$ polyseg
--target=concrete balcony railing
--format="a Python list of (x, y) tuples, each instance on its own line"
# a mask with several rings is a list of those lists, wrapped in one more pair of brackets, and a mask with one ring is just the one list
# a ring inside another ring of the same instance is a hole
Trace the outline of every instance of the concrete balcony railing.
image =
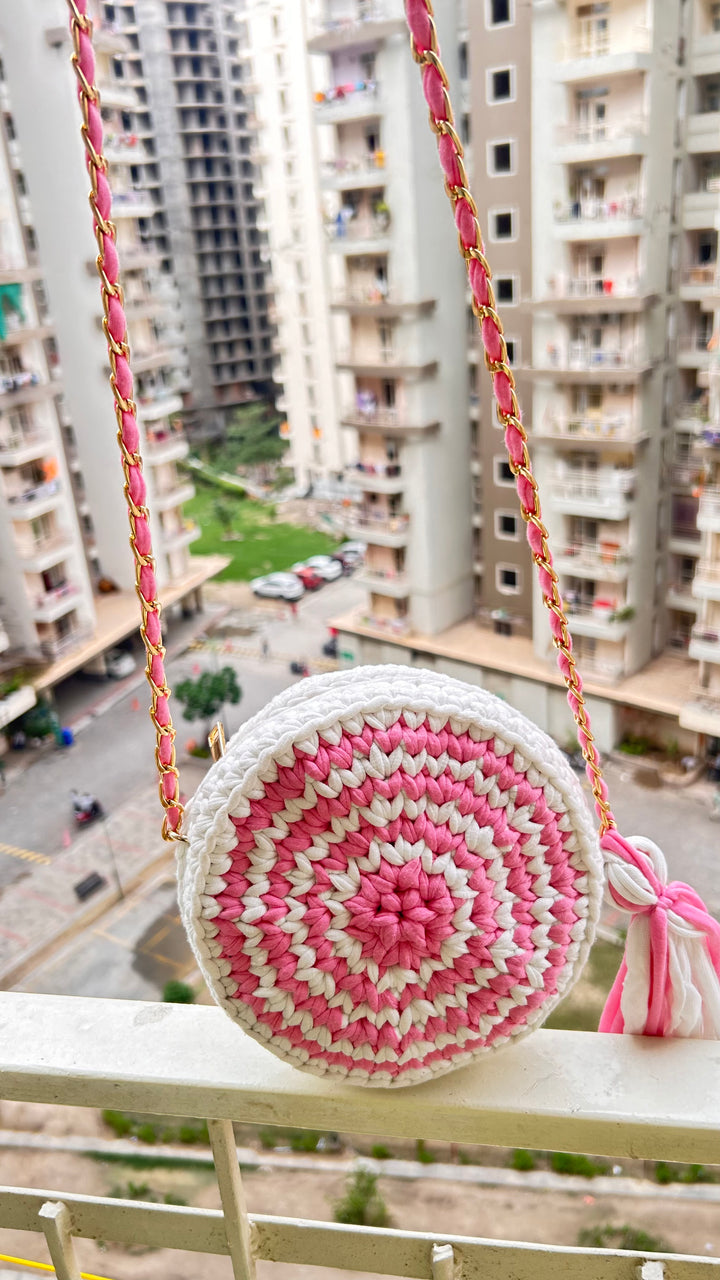
[(720, 487), (708, 487), (703, 492), (700, 498), (697, 521), (699, 529), (711, 532), (720, 532)]
[(48, 431), (36, 430), (15, 431), (5, 438), (0, 440), (0, 466), (5, 467), (21, 466), (34, 459), (42, 457), (51, 446), (51, 438)]
[(327, 53), (357, 45), (365, 46), (369, 42), (404, 30), (402, 10), (394, 0), (365, 0), (355, 7), (355, 12), (342, 17), (330, 18), (314, 23), (309, 30), (308, 49), (312, 52)]
[(572, 474), (566, 470), (558, 471), (550, 493), (550, 500), (556, 510), (569, 514), (578, 514), (593, 518), (616, 520), (628, 519), (632, 508), (632, 496), (637, 474), (633, 469), (618, 469), (614, 472), (606, 475), (598, 473), (596, 477)]
[(438, 420), (421, 422), (415, 421), (403, 408), (379, 408), (365, 407), (357, 405), (347, 406), (341, 411), (341, 424), (371, 433), (384, 434), (395, 434), (400, 433), (409, 435), (431, 431), (438, 427)]
[(409, 532), (410, 517), (406, 514), (391, 516), (382, 514), (372, 515), (368, 512), (361, 511), (351, 517), (349, 522), (351, 527), (348, 531), (348, 537), (388, 547), (399, 548), (406, 544)]
[(720, 664), (720, 627), (714, 627), (699, 623), (692, 628), (689, 649), (689, 657), (698, 661), (707, 661)]
[(611, 19), (610, 25), (603, 30), (579, 34), (561, 43), (557, 51), (558, 61), (597, 60), (636, 54), (648, 54), (652, 47), (652, 35), (648, 27), (638, 24), (615, 30)]
[(45, 504), (46, 500), (54, 500), (60, 497), (60, 483), (56, 478), (28, 488), (16, 494), (8, 494), (8, 501), (11, 505), (14, 512), (20, 511), (24, 514), (26, 510), (30, 509), (34, 515), (37, 507)]
[(357, 462), (346, 469), (347, 476), (366, 492), (389, 493), (399, 493), (405, 488), (405, 481), (402, 468), (398, 463), (369, 463)]
[(695, 574), (692, 583), (692, 593), (694, 597), (720, 601), (720, 562), (700, 559), (697, 563)]
[(644, 297), (648, 296), (648, 290), (643, 280), (636, 274), (624, 274), (620, 276), (609, 268), (607, 275), (598, 276), (578, 275), (559, 275), (548, 281), (548, 291), (543, 300), (552, 306), (553, 300), (560, 303), (571, 304), (581, 301), (585, 304), (592, 302), (594, 311), (600, 310), (612, 300), (613, 310), (620, 299), (626, 305), (620, 309), (638, 309)]
[(556, 568), (561, 572), (574, 576), (612, 582), (625, 580), (628, 575), (631, 558), (627, 548), (616, 543), (579, 543), (571, 544), (555, 557)]
[(609, 601), (597, 600), (588, 603), (582, 602), (574, 603), (565, 598), (564, 602), (569, 621), (571, 633), (592, 638), (620, 642), (627, 636), (633, 614), (632, 610)]
[(382, 246), (389, 247), (389, 219), (361, 216), (348, 223), (333, 222), (326, 225), (326, 231), (333, 250), (360, 253), (374, 249), (378, 252), (382, 252)]
[(408, 595), (410, 587), (410, 581), (407, 574), (393, 570), (377, 569), (366, 563), (356, 575), (357, 584), (370, 592), (402, 599)]
[(374, 82), (361, 82), (358, 86), (353, 85), (339, 86), (315, 96), (314, 116), (318, 123), (338, 123), (378, 115), (381, 110), (381, 103), (378, 84)]
[(89, 627), (76, 626), (69, 632), (61, 636), (51, 636), (42, 639), (40, 645), (43, 656), (47, 659), (52, 661), (61, 658), (66, 654), (78, 648), (80, 644), (90, 636), (91, 632)]
[(150, 192), (140, 190), (117, 193), (113, 196), (113, 218), (123, 217), (144, 218), (152, 217), (156, 211), (156, 207)]
[(334, 159), (323, 162), (321, 168), (321, 185), (331, 188), (346, 188), (384, 185), (384, 176), (386, 165), (386, 155), (384, 151), (378, 151), (371, 154), (354, 154), (338, 155)]
[(156, 390), (153, 394), (142, 395), (138, 399), (138, 409), (140, 418), (144, 421), (153, 421), (164, 417), (168, 417), (179, 414), (183, 408), (182, 398), (172, 390), (164, 388)]
[[(285, 1263), (297, 1273), (305, 1266), (433, 1280), (485, 1275), (491, 1258), (493, 1275), (536, 1280), (564, 1271), (582, 1280), (681, 1274), (689, 1280), (702, 1280), (716, 1271), (716, 1259), (452, 1236), (446, 1232), (441, 1206), (422, 1232), (292, 1218), (281, 1202), (273, 1216), (248, 1213), (233, 1128), (237, 1124), (381, 1134), (391, 1144), (407, 1139), (598, 1154), (610, 1159), (681, 1161), (699, 1165), (717, 1160), (717, 1084), (720, 1050), (714, 1041), (613, 1036), (543, 1029), (445, 1080), (402, 1090), (361, 1089), (321, 1080), (282, 1063), (240, 1032), (218, 1008), (1, 992), (0, 1067), (4, 1097), (14, 1101), (206, 1119), (221, 1208), (213, 1209), (81, 1193), (62, 1183), (8, 1187), (0, 1190), (0, 1219), (8, 1232), (34, 1232), (33, 1255), (47, 1242), (65, 1277), (81, 1273), (72, 1235), (125, 1248), (190, 1250), (197, 1256), (197, 1275), (203, 1275), (202, 1255), (226, 1256), (229, 1276), (252, 1278), (258, 1261)], [(109, 1260), (101, 1269), (117, 1276), (118, 1262)], [(162, 1274), (173, 1275), (172, 1260), (161, 1261)], [(404, 632), (389, 619), (386, 631)]]
[(597, 417), (570, 417), (552, 416), (542, 422), (538, 431), (538, 437), (579, 443), (590, 442), (597, 445), (608, 443), (637, 444), (648, 435), (638, 427), (636, 420), (630, 415), (601, 416)]
[(700, 300), (720, 293), (720, 275), (717, 262), (691, 264), (682, 270), (680, 276), (680, 295), (688, 300)]
[(66, 582), (56, 587), (44, 592), (34, 600), (33, 615), (36, 621), (43, 622), (53, 622), (75, 607), (80, 590), (77, 584), (70, 582)]
[(677, 352), (678, 364), (685, 367), (708, 369), (714, 364), (720, 366), (720, 351), (708, 348), (712, 337), (708, 332), (701, 330), (694, 333), (680, 335), (677, 344)]
[(595, 123), (572, 122), (558, 126), (555, 135), (556, 146), (561, 149), (583, 149), (603, 155), (628, 155), (641, 153), (646, 148), (649, 123), (647, 117), (640, 116), (636, 117), (629, 116), (615, 122)]
[(17, 551), (18, 557), (26, 570), (40, 572), (56, 563), (69, 553), (72, 547), (72, 539), (69, 533), (61, 530), (46, 537), (37, 538), (30, 544), (21, 546)]
[(616, 201), (608, 201), (592, 199), (569, 200), (565, 203), (556, 204), (553, 211), (554, 221), (560, 224), (574, 224), (597, 223), (603, 235), (611, 231), (614, 225), (618, 224), (623, 228), (629, 223), (641, 221), (644, 216), (644, 204), (639, 196), (628, 196)]

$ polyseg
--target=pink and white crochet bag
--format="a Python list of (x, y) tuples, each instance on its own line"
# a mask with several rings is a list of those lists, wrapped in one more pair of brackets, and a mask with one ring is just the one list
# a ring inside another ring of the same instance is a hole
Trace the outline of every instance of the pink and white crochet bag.
[(556, 744), (508, 704), (479, 689), (434, 672), (382, 665), (308, 679), (276, 698), (235, 735), (194, 796), (183, 823), (136, 412), (97, 90), (87, 0), (68, 0), (110, 362), (152, 702), (165, 836), (178, 842), (179, 903), (190, 941), (214, 999), (244, 1030), (297, 1067), (367, 1085), (398, 1087), (442, 1074), (522, 1036), (541, 1023), (575, 981), (591, 947), (600, 911), (604, 862), (610, 898), (630, 916), (626, 954), (601, 1022), (601, 1030), (655, 1035), (720, 1036), (720, 927), (688, 885), (668, 882), (663, 854), (649, 839), (620, 837), (609, 803), (553, 564), (474, 203), (468, 186), (429, 0), (406, 0), (407, 19), (469, 281), (527, 533), (599, 820), (597, 835), (579, 783)]

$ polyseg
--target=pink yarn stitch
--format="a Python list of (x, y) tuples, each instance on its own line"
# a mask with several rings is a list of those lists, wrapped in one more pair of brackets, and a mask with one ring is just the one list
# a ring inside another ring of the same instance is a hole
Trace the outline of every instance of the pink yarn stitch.
[[(387, 731), (365, 722), (361, 732), (332, 743), (320, 736), (314, 755), (295, 748), (293, 766), (277, 766), (277, 781), (265, 783), (243, 818), (232, 818), (238, 837), (218, 893), (217, 940), (236, 986), (231, 998), (249, 1006), (264, 1033), (347, 1070), (398, 1075), (486, 1047), (513, 1034), (556, 992), (578, 929), (587, 927), (586, 868), (574, 851), (573, 835), (562, 803), (552, 808), (539, 781), (530, 782), (511, 750), (498, 756), (494, 740), (478, 741), (447, 726), (435, 733), (426, 721), (413, 730), (401, 716)], [(471, 818), (485, 837), (475, 852), (456, 818)], [(292, 807), (305, 797), (308, 777), (317, 789), (315, 804)], [(395, 816), (386, 822), (377, 814), (377, 798), (382, 796)], [(459, 764), (476, 766), (458, 778)], [(337, 790), (337, 770), (349, 780)], [(359, 787), (352, 784), (353, 771), (365, 779)]]

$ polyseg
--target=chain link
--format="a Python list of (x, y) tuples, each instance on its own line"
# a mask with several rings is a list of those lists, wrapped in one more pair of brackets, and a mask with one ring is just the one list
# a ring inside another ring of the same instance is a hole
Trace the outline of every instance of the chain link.
[[(98, 250), (96, 265), (101, 284), (104, 332), (106, 337), (111, 371), (109, 380), (113, 393), (130, 530), (129, 540), (135, 563), (135, 585), (141, 608), (140, 632), (146, 651), (146, 675), (151, 693), (150, 718), (156, 733), (155, 759), (159, 775), (159, 793), (164, 812), (162, 835), (166, 841), (182, 840), (183, 807), (179, 796), (179, 779), (175, 759), (175, 732), (167, 701), (171, 692), (165, 681), (164, 668), (165, 651), (160, 630), (161, 607), (154, 590), (150, 600), (143, 593), (143, 570), (147, 570), (154, 589), (155, 562), (149, 538), (149, 509), (144, 503), (137, 503), (132, 495), (131, 472), (142, 473), (142, 461), (139, 450), (130, 451), (125, 443), (123, 413), (136, 418), (137, 411), (129, 369), (130, 351), (124, 317), (124, 294), (118, 278), (113, 284), (106, 271), (107, 239), (116, 247), (116, 230), (112, 219), (104, 217), (99, 207), (99, 181), (101, 176), (106, 180), (108, 166), (102, 150), (102, 134), (99, 91), (94, 81), (90, 82), (82, 69), (82, 40), (92, 41), (93, 25), (82, 4), (74, 0), (67, 0), (73, 48), (72, 64), (78, 83), (78, 94), (82, 115), (81, 131), (91, 183), (89, 198)], [(123, 337), (118, 341), (111, 332), (110, 308), (113, 301), (123, 309)], [(128, 366), (129, 394), (123, 396), (118, 381), (117, 358), (122, 358)], [(90, 109), (95, 111), (94, 137), (101, 140), (97, 151), (91, 139)], [(137, 523), (143, 521), (145, 551), (139, 548)], [(147, 631), (151, 617), (153, 621), (153, 639)], [(161, 683), (156, 682), (155, 672), (162, 673)]]
[[(455, 128), (448, 77), (442, 62), (431, 0), (420, 0), (411, 6), (406, 0), (406, 14), (411, 32), (410, 44), (413, 58), (423, 71), (430, 67), (439, 77), (442, 102), (442, 116), (429, 109), (430, 127), (440, 140), (445, 137), (450, 140), (459, 183), (450, 183), (444, 162), (446, 192), (455, 212), (459, 202), (463, 201), (473, 221), (475, 244), (468, 244), (462, 233), (458, 233), (460, 252), (465, 260), (473, 298), (472, 309), (480, 324), (488, 320), (496, 332), (500, 357), (492, 360), (483, 334), (486, 365), (492, 376), (501, 374), (509, 389), (510, 411), (503, 409), (494, 386), (498, 417), (505, 430), (508, 445), (508, 430), (513, 431), (520, 443), (519, 460), (508, 449), (509, 465), (516, 479), (523, 520), (533, 531), (531, 554), (540, 577), (543, 601), (556, 623), (551, 627), (553, 643), (558, 653), (558, 663), (565, 682), (600, 823), (601, 836), (616, 826), (607, 797), (607, 791), (573, 652), (571, 638), (559, 588), (559, 582), (548, 545), (548, 532), (543, 523), (537, 482), (532, 471), (527, 434), (522, 423), (513, 372), (507, 361), (507, 349), (492, 287), (492, 273), (485, 255), (477, 207), (470, 190), (463, 158), (463, 146)], [(475, 261), (480, 264), (485, 278), (487, 300), (483, 303), (477, 298), (472, 279), (471, 265)], [(424, 25), (423, 48), (418, 45), (416, 31)], [(425, 11), (419, 18), (417, 11), (420, 7)]]

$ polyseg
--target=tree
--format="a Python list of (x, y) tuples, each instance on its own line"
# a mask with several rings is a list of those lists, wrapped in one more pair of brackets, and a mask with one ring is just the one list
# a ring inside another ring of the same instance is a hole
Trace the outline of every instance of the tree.
[(233, 667), (227, 666), (216, 672), (204, 671), (196, 680), (188, 679), (181, 682), (176, 688), (175, 693), (177, 699), (183, 707), (183, 716), (187, 721), (203, 720), (209, 730), (211, 723), (225, 703), (238, 704), (242, 696), (242, 691)]
[(213, 501), (213, 514), (215, 518), (220, 525), (224, 533), (229, 533), (232, 529), (234, 513), (233, 508), (229, 501), (223, 498), (219, 497)]
[(253, 404), (241, 408), (236, 411), (227, 428), (226, 439), (214, 461), (214, 465), (219, 465), (227, 471), (235, 471), (240, 467), (263, 467), (281, 460), (287, 448), (287, 442), (281, 439), (279, 433), (280, 417), (266, 404)]

